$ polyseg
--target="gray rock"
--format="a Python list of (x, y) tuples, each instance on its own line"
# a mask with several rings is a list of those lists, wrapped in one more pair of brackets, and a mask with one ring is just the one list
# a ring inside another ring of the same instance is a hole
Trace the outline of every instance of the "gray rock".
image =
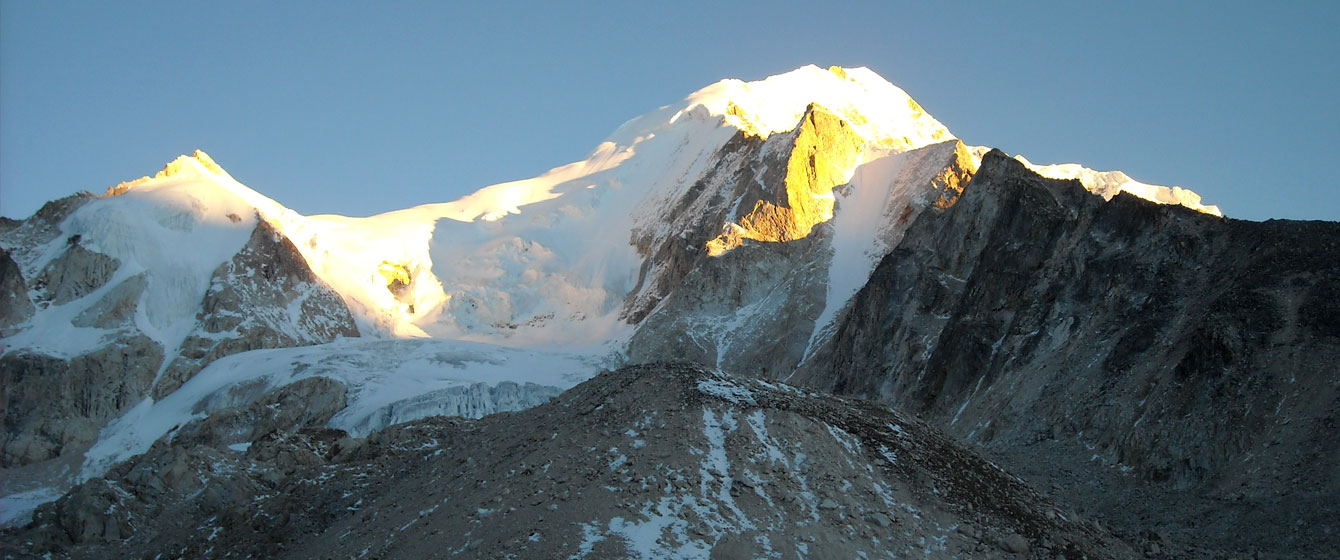
[(133, 327), (134, 316), (141, 298), (147, 285), (147, 273), (141, 273), (126, 279), (104, 294), (98, 302), (86, 309), (72, 321), (75, 326), (108, 329), (127, 327)]
[(12, 259), (9, 251), (0, 250), (0, 329), (18, 324), (28, 319), (34, 313), (34, 306), (28, 296), (28, 290), (21, 271), (17, 263)]
[(999, 539), (999, 544), (1002, 550), (1019, 555), (1023, 555), (1028, 553), (1030, 549), (1029, 541), (1024, 537), (1016, 533), (1007, 533)]
[(32, 282), (39, 292), (39, 300), (59, 305), (78, 299), (103, 286), (112, 276), (120, 266), (118, 259), (84, 248), (76, 237), (70, 238), (68, 247), (60, 256), (52, 260)]
[[(85, 557), (224, 556), (295, 558), (340, 556), (353, 549), (381, 557), (440, 557), (444, 551), (488, 550), (487, 555), (535, 558), (664, 556), (679, 550), (730, 558), (803, 550), (812, 558), (846, 558), (887, 553), (940, 559), (953, 558), (958, 550), (925, 547), (943, 535), (943, 527), (964, 524), (963, 511), (991, 527), (1032, 527), (1071, 542), (1073, 555), (1097, 559), (1128, 558), (1135, 552), (1113, 535), (1076, 521), (1047, 520), (1043, 512), (1055, 506), (969, 450), (914, 420), (872, 403), (815, 395), (689, 366), (651, 365), (604, 373), (535, 408), (473, 420), (438, 417), (387, 427), (346, 453), (339, 450), (349, 438), (343, 432), (315, 427), (261, 433), (245, 454), (209, 447), (231, 431), (212, 417), (182, 428), (178, 436), (39, 509), (32, 526), (3, 534), (0, 553)], [(813, 501), (791, 503), (777, 499), (806, 487), (821, 491), (832, 481), (849, 481), (842, 500), (870, 512), (890, 501), (917, 514), (904, 517), (896, 530), (853, 533), (850, 524), (834, 520), (815, 523)], [(863, 449), (915, 441), (900, 457), (898, 471), (868, 468), (868, 456), (832, 437), (832, 426), (841, 426)], [(757, 400), (747, 409), (697, 389), (701, 381), (744, 386)], [(726, 491), (727, 477), (761, 476), (756, 487), (771, 497)], [(314, 380), (311, 387), (274, 400), (282, 410), (326, 391)], [(644, 445), (632, 446), (626, 431), (635, 427)], [(765, 477), (758, 467), (772, 461), (777, 468)], [(611, 472), (610, 462), (622, 454), (621, 472)], [(1000, 559), (1006, 552), (992, 550), (979, 556)], [(901, 436), (888, 432), (890, 423), (904, 427)], [(801, 453), (832, 460), (800, 460)], [(645, 484), (647, 492), (625, 492)]]
[[(340, 336), (355, 337), (359, 334), (351, 314), (341, 297), (316, 276), (293, 244), (264, 220), (259, 220), (247, 244), (228, 262), (220, 266), (214, 273), (197, 318), (199, 326), (183, 343), (179, 354), (164, 372), (153, 394), (157, 399), (170, 394), (206, 366), (221, 357), (248, 350), (308, 345), (329, 342)], [(292, 309), (292, 302), (301, 302), (298, 309)]]
[(0, 467), (22, 466), (58, 457), (67, 447), (78, 448), (92, 442), (103, 425), (139, 402), (147, 392), (162, 358), (162, 349), (145, 335), (134, 335), (92, 352), (68, 360), (24, 352), (11, 352), (0, 356), (0, 420), (6, 428), (0, 434)]

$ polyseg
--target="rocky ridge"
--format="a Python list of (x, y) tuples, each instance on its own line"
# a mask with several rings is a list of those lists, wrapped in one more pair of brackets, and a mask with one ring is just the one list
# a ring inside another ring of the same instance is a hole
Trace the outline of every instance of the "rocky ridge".
[[(507, 555), (519, 558), (710, 556), (714, 557), (954, 557), (1123, 558), (1134, 552), (1101, 526), (1051, 502), (974, 453), (915, 420), (880, 406), (687, 365), (657, 364), (604, 373), (537, 408), (475, 420), (436, 418), (392, 427), (359, 440), (320, 426), (322, 413), (274, 424), (274, 430), (255, 430), (247, 444), (221, 447), (212, 435), (230, 422), (215, 416), (183, 427), (175, 437), (40, 510), (29, 530), (6, 534), (5, 543), (34, 553), (59, 552), (74, 558), (153, 555), (304, 557), (344, 556), (355, 550), (371, 556), (420, 557)], [(281, 399), (248, 409), (262, 416), (305, 408), (301, 398)]]
[(943, 212), (924, 212), (849, 305), (834, 337), (789, 379), (798, 384), (888, 402), (1000, 457), (1013, 471), (1130, 530), (1156, 530), (1226, 549), (1269, 552), (1324, 550), (1340, 535), (1335, 501), (1340, 447), (1329, 441), (1340, 409), (1340, 382), (1333, 367), (1340, 354), (1333, 294), (1340, 284), (1340, 224), (1317, 222), (1248, 222), (1221, 219), (1120, 195), (1105, 204), (1073, 182), (1043, 179), (997, 151), (988, 155), (959, 202)]

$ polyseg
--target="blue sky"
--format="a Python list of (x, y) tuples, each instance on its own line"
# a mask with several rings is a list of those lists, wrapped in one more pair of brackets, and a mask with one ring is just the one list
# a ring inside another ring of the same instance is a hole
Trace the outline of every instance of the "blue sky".
[(100, 192), (114, 183), (153, 173), (178, 154), (203, 148), (237, 179), (300, 212), (368, 215), (424, 203), (451, 200), (488, 184), (524, 178), (583, 157), (619, 124), (725, 77), (757, 79), (808, 64), (869, 67), (904, 89), (963, 140), (1024, 154), (1036, 163), (1079, 162), (1096, 169), (1120, 169), (1143, 181), (1191, 188), (1235, 218), (1340, 219), (1332, 162), (1339, 151), (1340, 3), (1244, 3), (791, 3), (490, 2), (486, 4), (377, 2), (40, 2), (0, 1), (0, 216), (25, 217), (47, 200), (84, 189)]

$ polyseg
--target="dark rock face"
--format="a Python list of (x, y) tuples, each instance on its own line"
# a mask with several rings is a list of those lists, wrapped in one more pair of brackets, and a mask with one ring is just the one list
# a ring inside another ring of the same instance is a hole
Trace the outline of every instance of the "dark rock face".
[[(173, 439), (40, 509), (30, 527), (2, 534), (5, 553), (83, 557), (222, 556), (307, 557), (345, 556), (356, 550), (380, 557), (624, 558), (705, 555), (716, 557), (908, 555), (933, 558), (1016, 558), (1028, 550), (1046, 558), (1128, 558), (1138, 552), (1099, 525), (1057, 506), (973, 452), (916, 421), (870, 402), (842, 399), (689, 366), (657, 364), (605, 373), (534, 409), (473, 420), (438, 418), (392, 427), (363, 439), (349, 439), (343, 432), (315, 427), (252, 431), (245, 452), (210, 445), (221, 426), (188, 425)], [(282, 399), (260, 409), (301, 406)]]
[(102, 426), (139, 402), (146, 393), (163, 358), (161, 347), (143, 335), (129, 337), (94, 352), (69, 359), (13, 351), (0, 356), (0, 421), (5, 429), (0, 434), (0, 467), (15, 467), (55, 458), (70, 448), (80, 451), (93, 442)]
[[(822, 234), (786, 243), (759, 244), (748, 242), (730, 252), (704, 261), (683, 279), (678, 288), (637, 330), (629, 345), (630, 362), (641, 363), (678, 359), (722, 368), (728, 371), (763, 374), (787, 371), (800, 361), (815, 320), (822, 313), (827, 275), (828, 256), (821, 248)], [(753, 315), (740, 310), (758, 310)]]
[(13, 326), (27, 320), (33, 313), (34, 307), (29, 297), (26, 283), (21, 270), (8, 251), (0, 249), (0, 329)]
[(21, 270), (28, 270), (29, 274), (37, 275), (34, 271), (26, 268), (38, 255), (46, 244), (61, 236), (60, 223), (81, 207), (95, 198), (91, 193), (81, 192), (76, 194), (48, 202), (29, 218), (20, 221), (8, 220), (0, 230), (0, 239), (11, 253), (11, 257), (19, 264)]
[[(246, 407), (236, 408), (192, 422), (178, 430), (171, 444), (161, 441), (142, 456), (117, 466), (105, 476), (78, 486), (62, 501), (42, 506), (37, 519), (52, 522), (33, 534), (36, 540), (24, 544), (35, 550), (63, 552), (75, 557), (96, 557), (119, 549), (130, 555), (126, 544), (160, 539), (201, 520), (198, 515), (213, 516), (232, 510), (238, 516), (257, 498), (276, 489), (276, 482), (295, 469), (324, 464), (322, 449), (334, 431), (319, 428), (344, 405), (345, 389), (340, 383), (325, 378), (310, 378), (291, 384)], [(245, 475), (235, 470), (248, 468), (241, 452), (226, 446), (241, 441), (266, 469)], [(6, 555), (16, 552), (12, 543)], [(208, 545), (209, 538), (199, 540)]]
[(262, 386), (246, 387), (250, 392), (261, 393), (257, 398), (251, 398), (247, 395), (230, 395), (242, 401), (251, 401), (249, 405), (226, 408), (180, 428), (172, 437), (172, 443), (188, 447), (201, 445), (218, 448), (239, 444), (248, 444), (271, 433), (292, 433), (302, 428), (321, 427), (347, 405), (347, 390), (341, 383), (324, 377), (313, 377), (298, 381), (269, 392)]
[(1274, 221), (1258, 223), (1219, 219), (1172, 206), (1153, 205), (1122, 194), (1106, 205), (1071, 182), (1042, 179), (999, 152), (992, 152), (958, 203), (943, 212), (925, 212), (853, 301), (834, 338), (791, 380), (841, 393), (877, 399), (915, 413), (955, 435), (986, 447), (1019, 473), (1129, 527), (1159, 527), (1230, 550), (1319, 550), (1340, 538), (1335, 496), (1340, 494), (1340, 447), (1332, 438), (1340, 409), (1336, 294), (1340, 289), (1340, 223)]
[[(814, 321), (822, 310), (828, 254), (821, 249), (824, 225), (819, 219), (826, 210), (815, 203), (826, 203), (831, 212), (831, 196), (824, 198), (839, 182), (832, 171), (850, 166), (857, 156), (855, 137), (846, 123), (822, 107), (811, 105), (794, 131), (763, 140), (740, 132), (716, 154), (717, 166), (675, 201), (664, 222), (644, 231), (633, 231), (633, 242), (646, 257), (638, 284), (626, 304), (625, 317), (640, 326), (628, 348), (631, 364), (683, 359), (738, 371), (737, 364), (763, 370), (790, 368), (799, 362)], [(786, 312), (765, 312), (730, 327), (739, 310), (760, 305)], [(671, 230), (678, 235), (657, 237)]]
[(147, 286), (147, 273), (141, 273), (122, 281), (108, 291), (94, 304), (73, 319), (72, 324), (78, 327), (88, 327), (106, 329), (133, 328), (136, 310)]
[(353, 318), (342, 298), (316, 276), (291, 241), (277, 231), (265, 220), (260, 219), (247, 244), (228, 262), (220, 266), (214, 273), (197, 317), (198, 327), (182, 344), (179, 354), (165, 371), (154, 391), (155, 399), (170, 394), (206, 366), (221, 357), (248, 350), (300, 346), (329, 342), (338, 336), (355, 337), (359, 334)]

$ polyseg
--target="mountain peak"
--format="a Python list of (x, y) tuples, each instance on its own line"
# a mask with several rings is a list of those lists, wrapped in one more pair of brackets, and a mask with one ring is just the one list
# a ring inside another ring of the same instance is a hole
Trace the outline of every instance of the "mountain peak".
[(726, 79), (699, 90), (688, 97), (688, 107), (703, 106), (713, 115), (723, 117), (727, 123), (751, 135), (765, 137), (771, 134), (792, 130), (811, 104), (821, 105), (849, 122), (858, 134), (874, 145), (903, 151), (955, 138), (951, 132), (927, 113), (902, 90), (867, 68), (845, 68), (834, 66), (826, 70), (813, 65), (749, 83), (736, 79)]
[(158, 178), (172, 177), (191, 172), (198, 174), (204, 172), (222, 176), (227, 174), (209, 155), (202, 150), (196, 149), (192, 155), (181, 155), (168, 164), (153, 177)]
[(134, 187), (145, 184), (153, 180), (160, 179), (182, 177), (208, 177), (231, 178), (229, 174), (224, 170), (203, 150), (197, 149), (190, 155), (181, 155), (165, 165), (163, 169), (158, 172), (153, 176), (143, 176), (137, 179), (122, 182), (107, 189), (103, 196), (114, 196), (122, 194)]

